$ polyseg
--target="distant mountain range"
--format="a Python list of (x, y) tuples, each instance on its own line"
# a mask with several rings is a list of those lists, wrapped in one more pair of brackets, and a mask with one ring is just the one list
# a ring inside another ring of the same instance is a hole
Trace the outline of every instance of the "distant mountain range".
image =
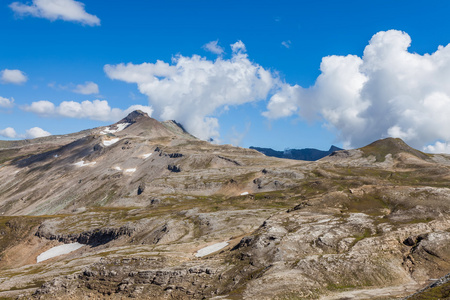
[(256, 150), (268, 156), (282, 158), (300, 160), (311, 161), (315, 161), (327, 156), (336, 151), (344, 150), (340, 148), (332, 145), (328, 151), (325, 151), (311, 148), (299, 149), (288, 149), (283, 151), (279, 151), (268, 148), (255, 147), (251, 146), (250, 149)]

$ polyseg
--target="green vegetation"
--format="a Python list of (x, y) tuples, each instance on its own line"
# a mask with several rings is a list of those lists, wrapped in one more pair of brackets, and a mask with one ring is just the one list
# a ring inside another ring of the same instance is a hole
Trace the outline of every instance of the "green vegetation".
[(446, 299), (450, 299), (450, 282), (448, 282), (441, 285), (431, 288), (425, 290), (419, 293), (408, 298), (410, 300), (425, 300)]
[(327, 285), (327, 289), (332, 291), (336, 291), (352, 289), (356, 288), (356, 286), (351, 284), (344, 284), (334, 283), (330, 283)]
[(354, 239), (349, 248), (351, 248), (357, 243), (365, 238), (371, 237), (372, 235), (371, 230), (368, 228), (364, 228), (364, 231), (361, 233), (354, 235)]

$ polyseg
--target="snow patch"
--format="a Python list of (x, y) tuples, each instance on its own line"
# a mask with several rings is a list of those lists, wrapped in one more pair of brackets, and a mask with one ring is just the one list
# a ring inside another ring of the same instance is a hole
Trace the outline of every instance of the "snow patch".
[(152, 155), (152, 153), (146, 153), (148, 154), (144, 154), (143, 153), (142, 158), (146, 159)]
[(136, 168), (129, 168), (131, 169), (127, 169), (126, 168), (125, 173), (134, 173), (136, 170)]
[(96, 162), (93, 162), (85, 163), (83, 160), (81, 161), (73, 164), (76, 166), (81, 167), (87, 166), (91, 166), (96, 164)]
[(115, 170), (119, 171), (123, 170), (118, 166), (114, 167)]
[(117, 129), (109, 129), (112, 127), (108, 127), (106, 128), (102, 131), (99, 133), (104, 135), (110, 133), (115, 133), (119, 132), (123, 130), (130, 125), (132, 124), (130, 123), (121, 123), (116, 125)]
[(73, 243), (61, 245), (54, 247), (40, 254), (37, 258), (37, 263), (47, 260), (51, 258), (70, 253), (84, 246), (85, 245), (75, 242), (77, 243)]
[(248, 195), (250, 193), (248, 192), (244, 192), (240, 194), (241, 196), (244, 195)]
[(104, 146), (109, 146), (113, 144), (114, 144), (119, 141), (119, 138), (113, 138), (115, 139), (107, 140), (103, 140), (103, 142), (102, 142)]
[(194, 255), (197, 257), (202, 257), (220, 250), (227, 246), (230, 243), (226, 242), (222, 242), (220, 243), (214, 244), (201, 249), (197, 251), (198, 252)]

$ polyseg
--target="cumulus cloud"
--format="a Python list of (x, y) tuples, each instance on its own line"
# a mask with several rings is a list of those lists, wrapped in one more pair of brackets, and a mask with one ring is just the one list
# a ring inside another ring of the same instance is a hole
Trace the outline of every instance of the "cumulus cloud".
[(99, 89), (97, 84), (93, 82), (89, 81), (88, 81), (83, 84), (78, 84), (74, 90), (73, 91), (73, 92), (85, 95), (93, 94), (97, 94), (99, 93)]
[(17, 136), (17, 134), (13, 127), (8, 127), (0, 131), (0, 136), (8, 138), (16, 138)]
[(5, 98), (0, 96), (0, 108), (12, 108), (14, 105), (14, 100), (12, 97), (11, 99)]
[(32, 112), (44, 117), (49, 117), (53, 115), (55, 115), (55, 106), (52, 102), (44, 100), (40, 101), (38, 101), (34, 102), (30, 105), (23, 106), (22, 109), (29, 112)]
[(259, 65), (250, 61), (245, 51), (245, 44), (240, 41), (231, 45), (232, 53), (230, 60), (220, 57), (213, 61), (208, 60), (197, 55), (191, 57), (177, 56), (173, 59), (172, 64), (161, 61), (155, 63), (106, 65), (104, 69), (109, 78), (137, 84), (140, 92), (148, 96), (149, 101), (153, 108), (155, 117), (164, 120), (173, 119), (181, 123), (189, 132), (202, 139), (218, 138), (218, 132), (219, 124), (215, 114), (219, 108), (266, 99), (269, 93), (279, 82), (278, 78), (273, 74)]
[(106, 100), (82, 101), (84, 102), (66, 101), (62, 102), (57, 106), (53, 103), (46, 100), (33, 102), (29, 105), (23, 106), (22, 110), (34, 113), (43, 117), (58, 117), (77, 118), (81, 119), (84, 118), (93, 120), (108, 121), (117, 121), (125, 116), (129, 113), (135, 110), (142, 110), (151, 116), (153, 110), (151, 107), (139, 105), (134, 105), (124, 110), (117, 108), (111, 108)]
[(214, 41), (212, 41), (208, 43), (203, 46), (204, 49), (215, 54), (219, 55), (223, 54), (224, 50), (222, 47), (218, 45), (218, 40)]
[(431, 145), (425, 146), (423, 150), (426, 152), (431, 153), (450, 153), (450, 142), (441, 142), (437, 141), (434, 145)]
[(93, 26), (100, 25), (100, 20), (97, 16), (87, 13), (84, 7), (84, 3), (73, 0), (32, 0), (32, 4), (24, 4), (20, 2), (12, 2), (9, 6), (17, 15), (24, 16), (29, 15), (54, 21), (58, 19), (74, 22), (78, 22), (85, 25)]
[[(330, 129), (335, 130), (346, 147), (359, 147), (381, 138), (390, 136), (402, 138), (414, 147), (421, 148), (437, 140), (444, 141), (444, 145), (450, 141), (450, 123), (448, 117), (450, 113), (450, 86), (447, 79), (450, 75), (450, 45), (440, 46), (434, 53), (421, 55), (407, 51), (412, 40), (407, 33), (394, 30), (376, 33), (366, 46), (362, 58), (354, 55), (324, 57), (320, 67), (321, 73), (312, 87), (306, 88), (296, 85), (284, 84), (281, 89), (270, 98), (265, 116), (274, 119), (297, 114), (308, 120), (323, 120)], [(437, 144), (427, 149), (449, 149)]]
[(246, 48), (244, 43), (240, 40), (233, 44), (231, 44), (231, 48), (233, 53), (242, 53), (246, 52)]
[(34, 127), (27, 130), (26, 131), (24, 138), (28, 139), (32, 139), (36, 138), (43, 137), (51, 135), (52, 134), (46, 131), (41, 128), (37, 127)]
[(9, 138), (32, 139), (51, 135), (52, 134), (38, 127), (34, 127), (27, 130), (26, 130), (25, 134), (17, 134), (17, 133), (14, 128), (10, 127), (8, 127), (0, 131), (0, 136), (8, 138)]
[(1, 71), (0, 72), (0, 81), (5, 84), (11, 83), (12, 84), (20, 84), (25, 83), (28, 79), (26, 75), (22, 71), (15, 69), (16, 70), (5, 69)]

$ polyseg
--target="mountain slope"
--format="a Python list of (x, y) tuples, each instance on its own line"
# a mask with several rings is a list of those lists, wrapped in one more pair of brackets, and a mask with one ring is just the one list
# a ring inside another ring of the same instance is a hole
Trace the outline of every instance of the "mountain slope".
[[(139, 186), (146, 186), (147, 193), (166, 194), (176, 189), (178, 193), (190, 193), (203, 195), (217, 192), (224, 188), (223, 193), (241, 193), (225, 186), (227, 180), (231, 180), (233, 174), (248, 173), (256, 169), (248, 165), (247, 160), (258, 159), (263, 156), (254, 150), (222, 146), (216, 146), (197, 139), (186, 132), (174, 122), (161, 123), (141, 112), (134, 112), (122, 120), (108, 127), (93, 129), (84, 137), (62, 146), (51, 144), (40, 144), (41, 153), (17, 157), (5, 165), (0, 171), (0, 213), (7, 215), (31, 214), (35, 215), (60, 213), (68, 210), (86, 206), (127, 206), (131, 205), (146, 206), (151, 199), (136, 198)], [(199, 184), (195, 178), (199, 176), (214, 177), (216, 173), (230, 167), (234, 169), (223, 182), (214, 182)], [(274, 189), (267, 185), (259, 185), (259, 190), (264, 191)], [(248, 182), (239, 182), (236, 186), (247, 187)], [(253, 191), (253, 187), (249, 186), (247, 191)], [(172, 182), (166, 183), (169, 177)]]
[[(448, 184), (450, 169), (448, 156), (426, 156), (396, 140), (384, 140), (360, 149), (338, 151), (318, 161), (310, 162), (268, 157), (254, 150), (213, 144), (196, 139), (173, 121), (159, 122), (137, 111), (114, 124), (64, 136), (32, 140), (4, 148), (0, 152), (0, 298), (74, 299), (99, 298), (123, 299), (131, 297), (142, 299), (390, 299), (411, 294), (427, 285), (430, 278), (438, 278), (450, 272), (450, 191)], [(37, 257), (54, 247), (78, 242), (78, 250), (37, 262)]]
[(379, 140), (359, 149), (363, 152), (365, 156), (375, 155), (376, 161), (384, 161), (387, 154), (391, 154), (393, 156), (397, 155), (401, 153), (405, 153), (410, 154), (420, 159), (425, 160), (429, 160), (430, 156), (407, 145), (405, 142), (398, 138), (388, 138)]

